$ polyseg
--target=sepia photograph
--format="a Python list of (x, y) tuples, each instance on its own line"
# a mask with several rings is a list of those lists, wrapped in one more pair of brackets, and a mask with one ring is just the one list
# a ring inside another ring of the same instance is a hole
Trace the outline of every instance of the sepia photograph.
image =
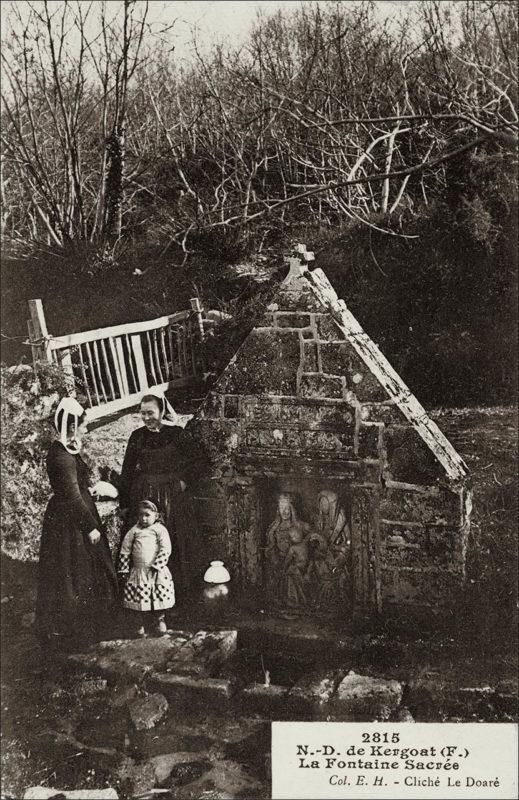
[(517, 798), (518, 648), (517, 324), (518, 210), (518, 6), (513, 0), (4, 0), (1, 11), (1, 800), (261, 800), (289, 798)]

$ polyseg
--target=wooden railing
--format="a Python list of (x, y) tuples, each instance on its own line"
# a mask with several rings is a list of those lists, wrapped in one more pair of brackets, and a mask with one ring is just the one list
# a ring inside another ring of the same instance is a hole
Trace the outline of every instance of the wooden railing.
[(204, 339), (204, 324), (203, 313), (199, 300), (191, 299), (191, 309), (185, 310), (155, 319), (60, 336), (49, 335), (41, 300), (29, 300), (30, 317), (28, 321), (29, 335), (35, 368), (40, 360), (61, 365), (69, 379), (69, 390), (72, 395), (78, 390), (84, 395), (90, 408), (89, 419), (96, 419), (135, 405), (148, 387), (159, 387), (164, 390), (185, 385), (200, 377), (202, 371), (199, 343)]

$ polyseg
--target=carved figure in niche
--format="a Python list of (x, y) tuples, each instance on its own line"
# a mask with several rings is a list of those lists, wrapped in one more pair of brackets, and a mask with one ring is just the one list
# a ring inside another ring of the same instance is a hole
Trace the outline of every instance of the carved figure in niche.
[(314, 532), (309, 535), (307, 543), (309, 557), (305, 583), (307, 592), (307, 597), (309, 604), (319, 608), (330, 605), (334, 597), (334, 567), (332, 555), (325, 538)]
[(278, 498), (278, 507), (276, 517), (268, 529), (266, 537), (267, 541), (265, 551), (266, 575), (266, 588), (269, 599), (284, 602), (286, 598), (285, 594), (286, 580), (285, 561), (292, 543), (290, 532), (293, 528), (300, 528), (302, 535), (301, 540), (305, 536), (309, 526), (305, 523), (299, 520), (291, 496), (286, 493), (281, 493)]
[(348, 568), (350, 541), (350, 529), (345, 512), (335, 491), (325, 489), (320, 492), (318, 498), (318, 506), (315, 523), (315, 531), (308, 537), (309, 561), (307, 572), (307, 594), (312, 603), (318, 607), (324, 607), (344, 600), (349, 581)]
[(308, 546), (304, 538), (304, 533), (301, 525), (290, 527), (289, 534), (291, 542), (284, 564), (285, 578), (285, 595), (287, 604), (292, 607), (300, 606), (305, 604), (307, 599), (305, 590), (306, 578), (306, 571), (308, 564)]

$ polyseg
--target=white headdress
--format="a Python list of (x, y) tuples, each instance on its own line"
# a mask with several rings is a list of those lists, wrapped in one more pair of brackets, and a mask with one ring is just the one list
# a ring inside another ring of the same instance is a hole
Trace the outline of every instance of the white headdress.
[(163, 425), (178, 426), (184, 429), (188, 422), (193, 418), (194, 414), (187, 414), (185, 415), (179, 414), (175, 411), (166, 397), (163, 390), (157, 387), (153, 387), (146, 390), (143, 394), (143, 399), (146, 397), (151, 396), (158, 399), (161, 405), (164, 417), (162, 421)]
[(74, 426), (74, 434), (73, 438), (76, 439), (79, 419), (86, 411), (75, 398), (68, 396), (61, 399), (56, 410), (54, 418), (54, 424), (56, 429), (59, 434), (61, 442), (67, 451), (72, 454), (77, 454), (80, 450), (80, 446), (76, 443), (71, 446), (68, 441), (68, 424), (69, 416), (73, 416)]

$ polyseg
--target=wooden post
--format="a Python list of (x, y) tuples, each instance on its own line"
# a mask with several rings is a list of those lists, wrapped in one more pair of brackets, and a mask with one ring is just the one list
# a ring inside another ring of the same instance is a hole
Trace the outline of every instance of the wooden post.
[[(142, 346), (141, 339), (139, 334), (135, 334), (130, 336), (136, 366), (139, 385), (138, 386), (137, 391), (144, 392), (148, 387), (148, 383)], [(150, 352), (150, 363), (152, 357)]]
[(193, 311), (195, 312), (198, 329), (199, 333), (200, 341), (204, 341), (203, 310), (200, 301), (198, 297), (190, 299), (190, 303)]
[(31, 345), (31, 349), (33, 361), (33, 365), (36, 370), (37, 362), (41, 360), (41, 348), (33, 342), (37, 341), (36, 340), (33, 323), (30, 318), (27, 323), (29, 338)]
[(117, 354), (119, 366), (120, 376), (122, 382), (121, 389), (121, 397), (130, 394), (127, 377), (126, 365), (125, 363), (123, 346), (122, 341), (122, 337), (118, 336), (114, 342)]
[[(190, 303), (196, 319), (196, 324), (198, 331), (198, 339), (200, 344), (203, 344), (205, 333), (203, 319), (203, 310), (199, 298), (190, 298)], [(204, 355), (202, 351), (197, 359), (195, 349), (195, 343), (192, 338), (191, 344), (192, 348), (193, 372), (196, 376), (197, 370), (197, 365), (203, 373), (204, 369)], [(193, 324), (190, 327), (191, 335), (193, 332)]]
[(31, 320), (31, 326), (30, 330), (35, 342), (39, 348), (42, 360), (52, 363), (52, 350), (51, 346), (41, 299), (28, 300)]
[(57, 351), (60, 364), (65, 374), (65, 383), (68, 391), (71, 396), (76, 396), (75, 385), (75, 378), (70, 347), (62, 350)]

